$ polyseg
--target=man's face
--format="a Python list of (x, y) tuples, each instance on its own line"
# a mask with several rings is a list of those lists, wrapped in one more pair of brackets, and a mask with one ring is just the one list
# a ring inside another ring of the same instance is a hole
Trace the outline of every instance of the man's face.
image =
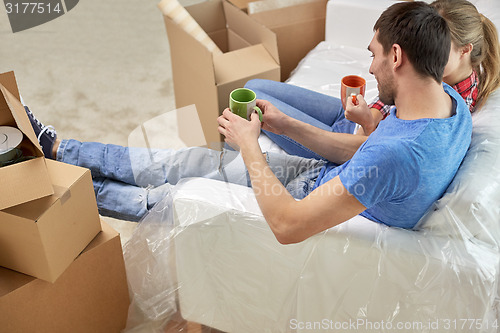
[(396, 90), (391, 66), (390, 65), (390, 53), (386, 55), (384, 54), (383, 47), (378, 41), (378, 30), (374, 36), (367, 49), (372, 53), (372, 61), (369, 72), (375, 76), (378, 84), (379, 98), (385, 105), (394, 105), (394, 101), (396, 96)]

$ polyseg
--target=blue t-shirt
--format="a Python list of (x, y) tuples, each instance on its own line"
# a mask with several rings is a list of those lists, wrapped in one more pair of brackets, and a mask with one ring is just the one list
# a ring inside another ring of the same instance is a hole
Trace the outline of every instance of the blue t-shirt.
[(456, 173), (470, 145), (472, 126), (470, 112), (462, 97), (448, 85), (443, 84), (445, 91), (451, 96), (455, 112), (451, 117), (443, 119), (427, 118), (415, 120), (403, 120), (396, 117), (396, 107), (370, 136), (349, 161), (337, 167), (332, 164), (327, 164), (320, 174), (315, 186), (320, 186), (338, 175), (342, 183), (350, 193), (356, 197), (367, 209), (361, 214), (369, 219), (392, 226), (404, 228), (412, 228), (435, 201), (442, 196)]

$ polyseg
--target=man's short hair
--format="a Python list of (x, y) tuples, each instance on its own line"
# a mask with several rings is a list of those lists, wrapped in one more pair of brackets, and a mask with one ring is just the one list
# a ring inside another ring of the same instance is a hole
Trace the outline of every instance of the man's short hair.
[(439, 84), (442, 80), (444, 69), (448, 61), (451, 43), (450, 33), (446, 22), (434, 8), (424, 2), (418, 1), (416, 2), (403, 2), (394, 4), (384, 11), (375, 24), (374, 31), (378, 31), (378, 42), (382, 44), (385, 54), (389, 52), (393, 44), (398, 44), (405, 53), (412, 64), (416, 72), (424, 76), (432, 76)]

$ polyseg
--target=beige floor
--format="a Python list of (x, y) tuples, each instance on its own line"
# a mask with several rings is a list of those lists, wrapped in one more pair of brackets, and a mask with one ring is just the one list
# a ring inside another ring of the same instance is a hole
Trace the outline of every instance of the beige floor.
[[(0, 18), (0, 39), (2, 43), (0, 50), (0, 72), (15, 71), (21, 94), (26, 103), (43, 123), (54, 125), (60, 138), (72, 138), (84, 141), (96, 141), (127, 146), (129, 135), (138, 125), (175, 108), (168, 41), (161, 13), (157, 8), (158, 0), (110, 0), (106, 1), (83, 0), (75, 8), (61, 17), (37, 27), (22, 32), (12, 33), (5, 11)], [(121, 232), (123, 242), (129, 238), (136, 224), (107, 218), (109, 223)], [(164, 133), (166, 141), (175, 135), (175, 128), (167, 128)], [(204, 0), (180, 0), (184, 6)], [(175, 121), (170, 126), (175, 127)]]

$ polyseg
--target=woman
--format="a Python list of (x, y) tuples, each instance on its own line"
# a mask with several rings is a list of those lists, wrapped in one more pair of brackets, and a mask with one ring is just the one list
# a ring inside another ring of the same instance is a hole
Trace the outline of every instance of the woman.
[[(478, 12), (475, 6), (467, 0), (438, 0), (430, 4), (436, 8), (447, 22), (451, 33), (452, 39), (449, 60), (444, 72), (443, 81), (451, 86), (462, 95), (472, 113), (481, 107), (489, 96), (500, 84), (500, 49), (497, 30), (493, 23), (487, 18)], [(256, 91), (258, 98), (269, 101), (282, 111), (290, 116), (330, 132), (347, 133), (353, 133), (353, 122), (358, 123), (361, 127), (357, 134), (366, 136), (373, 132), (380, 121), (387, 115), (391, 108), (378, 100), (368, 106), (362, 96), (358, 96), (359, 104), (353, 105), (350, 97), (345, 112), (339, 99), (329, 96), (279, 82), (263, 80), (252, 80), (247, 83), (246, 87)], [(265, 132), (277, 145), (290, 154), (311, 158), (325, 159), (323, 157), (285, 136), (276, 134), (271, 131)]]

